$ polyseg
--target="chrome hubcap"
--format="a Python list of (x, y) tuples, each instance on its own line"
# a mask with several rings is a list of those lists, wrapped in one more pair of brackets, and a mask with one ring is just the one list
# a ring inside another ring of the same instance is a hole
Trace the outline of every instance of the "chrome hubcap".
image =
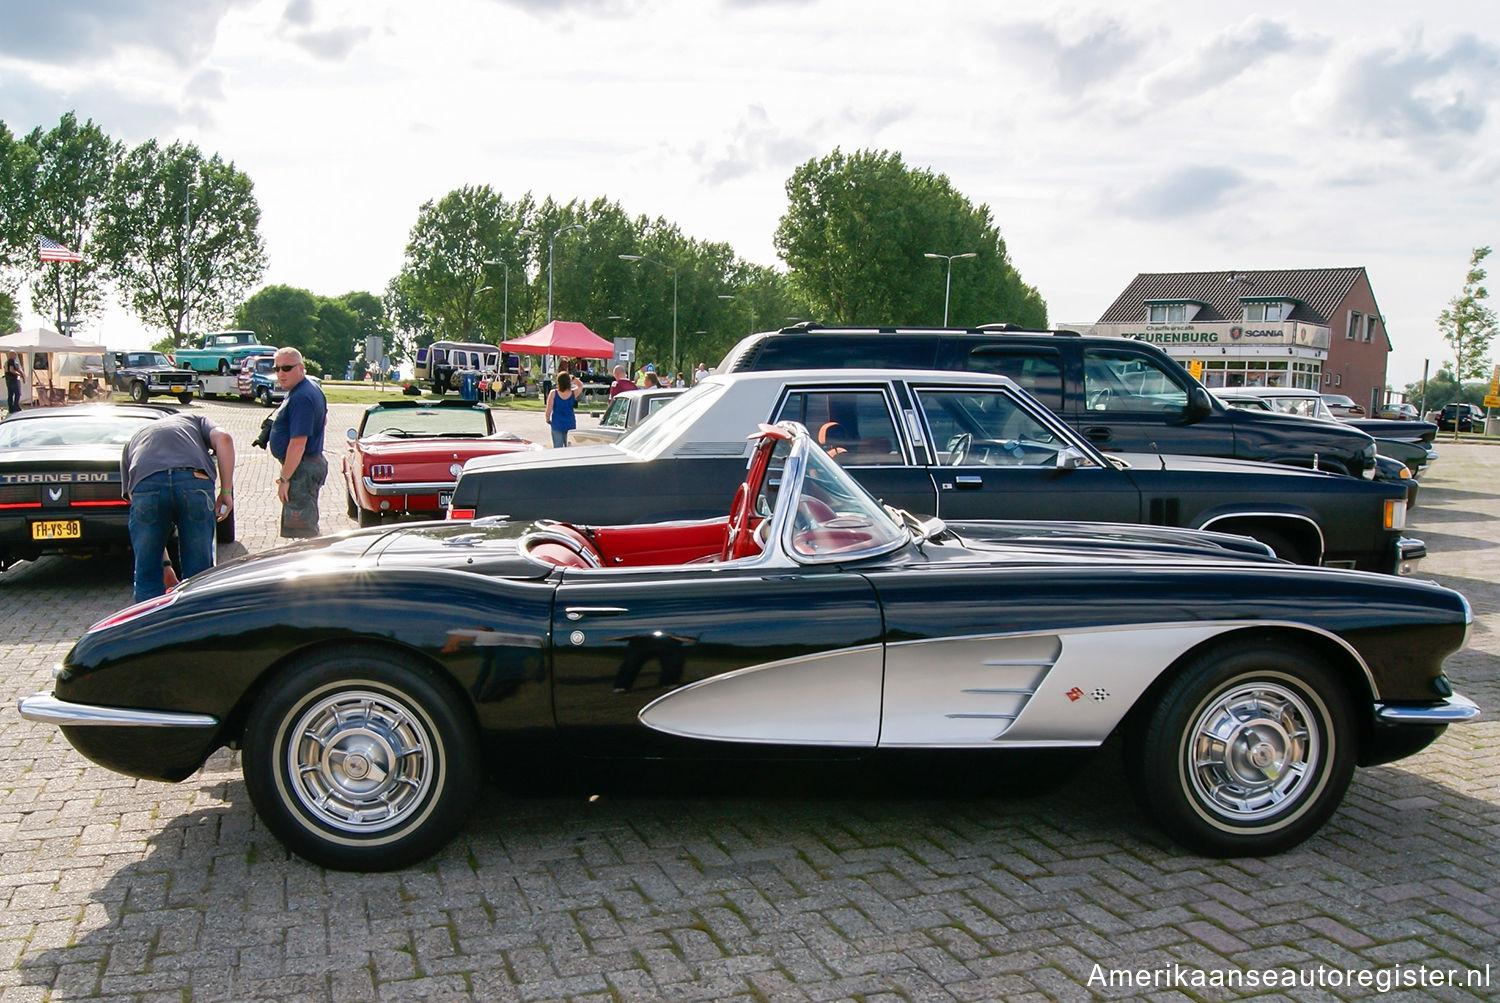
[(289, 732), (291, 739), (287, 744), (287, 769), (293, 792), (303, 808), (325, 824), (349, 832), (371, 833), (395, 826), (421, 804), (432, 783), (434, 763), (431, 725), (388, 695), (371, 691), (344, 691), (318, 701), (307, 708)]
[(1313, 723), (1318, 719), (1304, 697), (1290, 688), (1266, 681), (1225, 690), (1205, 706), (1195, 721), (1185, 746), (1185, 766), (1198, 802), (1211, 814), (1232, 823), (1251, 823), (1284, 813), (1314, 780), (1314, 769), (1323, 755), (1322, 740)]

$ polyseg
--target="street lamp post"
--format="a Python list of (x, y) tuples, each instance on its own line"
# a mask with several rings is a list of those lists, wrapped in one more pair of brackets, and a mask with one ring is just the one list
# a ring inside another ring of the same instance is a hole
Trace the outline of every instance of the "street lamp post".
[[(558, 236), (571, 230), (585, 230), (584, 224), (575, 223), (558, 229), (552, 233), (549, 239), (548, 274), (548, 298), (547, 321), (551, 322), (553, 318), (553, 269), (555, 249), (555, 242)], [(528, 229), (519, 230), (517, 235), (538, 235), (536, 231)]]
[(622, 260), (634, 262), (646, 262), (671, 271), (673, 278), (673, 330), (671, 358), (669, 363), (670, 371), (676, 373), (678, 366), (677, 358), (678, 336), (678, 268), (669, 266), (646, 256), (630, 254), (619, 254), (618, 257)]
[(486, 265), (501, 264), (503, 271), (503, 306), (502, 329), (502, 341), (508, 340), (508, 265), (503, 259), (487, 259), (482, 263)]
[(950, 255), (927, 252), (923, 256), (932, 259), (945, 259), (947, 263), (947, 273), (945, 285), (945, 299), (943, 323), (944, 328), (948, 326), (949, 308), (949, 300), (951, 289), (951, 271), (952, 261), (957, 258), (972, 258), (977, 257), (977, 252), (968, 252)]

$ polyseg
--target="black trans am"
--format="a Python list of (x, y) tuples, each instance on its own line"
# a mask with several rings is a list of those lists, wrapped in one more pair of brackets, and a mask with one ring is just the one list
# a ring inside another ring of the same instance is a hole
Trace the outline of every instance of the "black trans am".
[(1408, 756), (1478, 709), (1448, 686), (1442, 661), (1463, 645), (1472, 617), (1463, 596), (1429, 582), (1284, 563), (1249, 538), (1166, 528), (1044, 523), (950, 526), (879, 505), (798, 425), (764, 426), (726, 517), (673, 524), (586, 525), (495, 520), (420, 524), (319, 539), (222, 566), (94, 625), (66, 656), (51, 691), (19, 702), (25, 719), (54, 723), (81, 754), (120, 773), (171, 781), (187, 778), (219, 746), (239, 747), (250, 800), (269, 828), (295, 852), (332, 868), (381, 869), (406, 865), (440, 848), (462, 824), (479, 792), (484, 768), (514, 769), (516, 749), (540, 750), (545, 757), (743, 759), (889, 754), (885, 750), (965, 749), (1029, 755), (1093, 748), (1120, 731), (1135, 789), (1153, 820), (1182, 845), (1212, 855), (1274, 854), (1312, 835), (1337, 808), (1356, 767)]

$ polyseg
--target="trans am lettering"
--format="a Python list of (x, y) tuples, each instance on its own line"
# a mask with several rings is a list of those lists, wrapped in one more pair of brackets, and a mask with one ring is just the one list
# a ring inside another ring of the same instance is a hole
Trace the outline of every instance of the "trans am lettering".
[(56, 473), (19, 474), (0, 474), (0, 485), (29, 484), (103, 483), (119, 480), (118, 474), (99, 472), (58, 472)]

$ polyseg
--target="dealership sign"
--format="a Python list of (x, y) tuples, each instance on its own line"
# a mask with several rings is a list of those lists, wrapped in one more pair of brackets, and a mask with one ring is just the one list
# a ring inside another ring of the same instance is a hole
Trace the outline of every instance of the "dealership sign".
[(1167, 347), (1224, 347), (1269, 345), (1301, 347), (1328, 350), (1330, 342), (1330, 329), (1323, 326), (1297, 322), (1269, 323), (1225, 322), (1174, 324), (1105, 324), (1085, 325), (1077, 328), (1081, 334), (1120, 337), (1149, 342)]

